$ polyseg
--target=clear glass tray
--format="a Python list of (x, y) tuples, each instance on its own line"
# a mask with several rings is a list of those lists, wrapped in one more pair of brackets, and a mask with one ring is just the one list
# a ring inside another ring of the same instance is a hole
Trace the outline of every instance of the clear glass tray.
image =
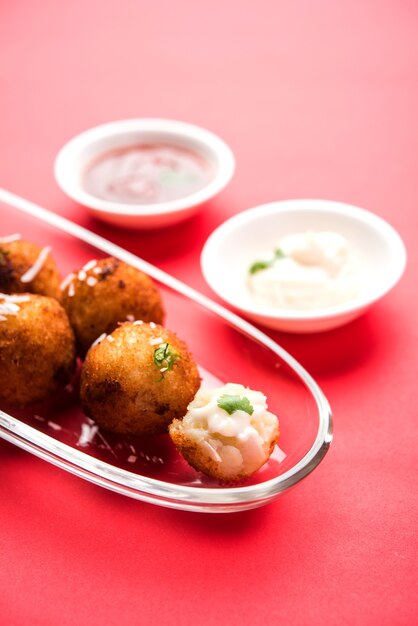
[(80, 477), (121, 494), (155, 504), (179, 509), (209, 512), (232, 512), (258, 507), (274, 499), (295, 485), (315, 468), (325, 455), (332, 439), (331, 412), (327, 401), (317, 384), (295, 359), (264, 333), (221, 306), (155, 267), (107, 240), (61, 217), (12, 194), (0, 189), (0, 237), (18, 232), (24, 238), (42, 245), (52, 245), (53, 253), (63, 275), (81, 266), (91, 259), (112, 255), (142, 270), (154, 279), (161, 290), (167, 313), (166, 325), (185, 340), (200, 368), (204, 385), (209, 386), (235, 382), (263, 392), (267, 397), (269, 409), (279, 417), (281, 433), (279, 444), (268, 463), (249, 480), (233, 486), (221, 485), (203, 476), (188, 466), (175, 449), (168, 436), (129, 439), (98, 431), (79, 408), (76, 384), (48, 402), (25, 409), (11, 409), (0, 405), (0, 437)]

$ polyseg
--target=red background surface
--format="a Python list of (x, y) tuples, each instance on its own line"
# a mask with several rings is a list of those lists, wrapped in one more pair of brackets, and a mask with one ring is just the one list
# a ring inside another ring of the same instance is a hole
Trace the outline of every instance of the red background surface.
[[(316, 378), (331, 402), (335, 418), (335, 440), (329, 454), (316, 471), (294, 490), (266, 508), (238, 514), (214, 516), (173, 511), (126, 499), (79, 480), (4, 442), (0, 442), (0, 622), (8, 625), (149, 624), (306, 624), (411, 625), (417, 623), (417, 379), (418, 351), (416, 313), (418, 198), (418, 4), (412, 1), (256, 1), (73, 0), (69, 2), (4, 0), (0, 12), (0, 185), (88, 226), (210, 295), (199, 270), (199, 253), (206, 238), (217, 225), (239, 211), (264, 202), (297, 197), (322, 197), (358, 204), (389, 220), (403, 237), (409, 252), (408, 268), (400, 284), (364, 317), (338, 331), (307, 337), (272, 333)], [(62, 194), (53, 180), (52, 163), (58, 148), (73, 135), (93, 125), (115, 119), (147, 116), (171, 117), (200, 124), (223, 136), (235, 152), (238, 168), (231, 184), (201, 215), (170, 231), (144, 234), (110, 228), (94, 220)]]

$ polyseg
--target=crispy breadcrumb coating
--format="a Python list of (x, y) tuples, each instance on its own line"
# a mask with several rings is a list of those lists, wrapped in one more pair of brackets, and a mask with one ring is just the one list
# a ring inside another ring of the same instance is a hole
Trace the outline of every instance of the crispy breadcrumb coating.
[(80, 396), (83, 409), (87, 416), (95, 420), (100, 427), (117, 433), (137, 435), (160, 434), (166, 432), (169, 424), (174, 418), (180, 418), (186, 413), (187, 407), (200, 385), (200, 377), (193, 359), (185, 344), (171, 331), (153, 323), (143, 323), (137, 322), (121, 324), (114, 332), (106, 336), (89, 350), (82, 368)]
[(51, 254), (50, 246), (41, 247), (33, 243), (18, 239), (13, 241), (0, 243), (0, 292), (9, 294), (14, 293), (35, 293), (50, 297), (59, 298), (60, 294), (59, 288), (61, 277), (56, 264)]
[(74, 371), (76, 354), (75, 349), (75, 338), (66, 313), (57, 300), (44, 296), (29, 294), (7, 295), (0, 293), (0, 400), (15, 405), (27, 405), (44, 399), (68, 383)]
[(103, 333), (111, 333), (117, 326), (118, 322), (141, 319), (148, 322), (163, 323), (164, 319), (164, 310), (160, 294), (152, 279), (139, 270), (112, 257), (97, 261), (93, 260), (88, 263), (79, 271), (69, 275), (62, 283), (62, 302), (75, 332), (79, 353), (84, 356), (94, 341)]

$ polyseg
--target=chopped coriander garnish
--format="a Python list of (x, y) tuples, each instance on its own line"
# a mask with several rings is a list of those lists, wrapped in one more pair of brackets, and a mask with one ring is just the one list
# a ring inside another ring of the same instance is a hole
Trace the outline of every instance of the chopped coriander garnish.
[(254, 274), (261, 270), (266, 269), (272, 265), (277, 260), (284, 259), (285, 255), (281, 249), (279, 248), (274, 250), (274, 255), (272, 259), (265, 261), (257, 261), (252, 264), (249, 269), (249, 274)]
[(275, 258), (275, 260), (281, 259), (285, 257), (285, 255), (282, 249), (280, 248), (276, 248), (274, 252)]
[(259, 271), (267, 268), (271, 265), (271, 261), (256, 261), (251, 265), (249, 270), (250, 274), (253, 274)]
[(217, 405), (231, 415), (236, 411), (240, 410), (252, 415), (255, 410), (246, 396), (241, 397), (236, 395), (224, 394), (218, 398)]
[(162, 375), (161, 380), (166, 372), (172, 370), (175, 360), (180, 356), (173, 350), (168, 342), (161, 343), (155, 350), (153, 357), (154, 363), (159, 369)]
[(199, 180), (195, 174), (191, 173), (186, 173), (178, 172), (174, 170), (169, 168), (164, 168), (160, 173), (158, 177), (159, 182), (163, 185), (171, 186), (193, 184), (197, 183)]

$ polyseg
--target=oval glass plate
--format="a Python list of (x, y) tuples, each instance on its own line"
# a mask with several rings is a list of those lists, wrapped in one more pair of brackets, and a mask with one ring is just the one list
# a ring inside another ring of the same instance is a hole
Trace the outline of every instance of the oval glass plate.
[(69, 388), (48, 402), (22, 410), (0, 406), (0, 437), (80, 477), (121, 494), (166, 507), (205, 512), (232, 512), (258, 507), (274, 499), (296, 484), (313, 470), (325, 455), (332, 438), (331, 414), (328, 402), (316, 383), (297, 361), (269, 337), (236, 315), (155, 267), (116, 245), (59, 216), (4, 190), (0, 190), (0, 237), (16, 233), (41, 245), (52, 245), (53, 253), (63, 275), (82, 266), (91, 259), (112, 255), (142, 270), (154, 279), (161, 290), (167, 313), (166, 325), (186, 341), (200, 368), (204, 387), (216, 386), (229, 382), (236, 382), (263, 392), (267, 397), (269, 410), (278, 416), (281, 430), (280, 441), (269, 462), (249, 480), (236, 485), (221, 485), (203, 476), (188, 466), (175, 449), (168, 436), (128, 439), (101, 432), (83, 414), (79, 406), (76, 389)]

